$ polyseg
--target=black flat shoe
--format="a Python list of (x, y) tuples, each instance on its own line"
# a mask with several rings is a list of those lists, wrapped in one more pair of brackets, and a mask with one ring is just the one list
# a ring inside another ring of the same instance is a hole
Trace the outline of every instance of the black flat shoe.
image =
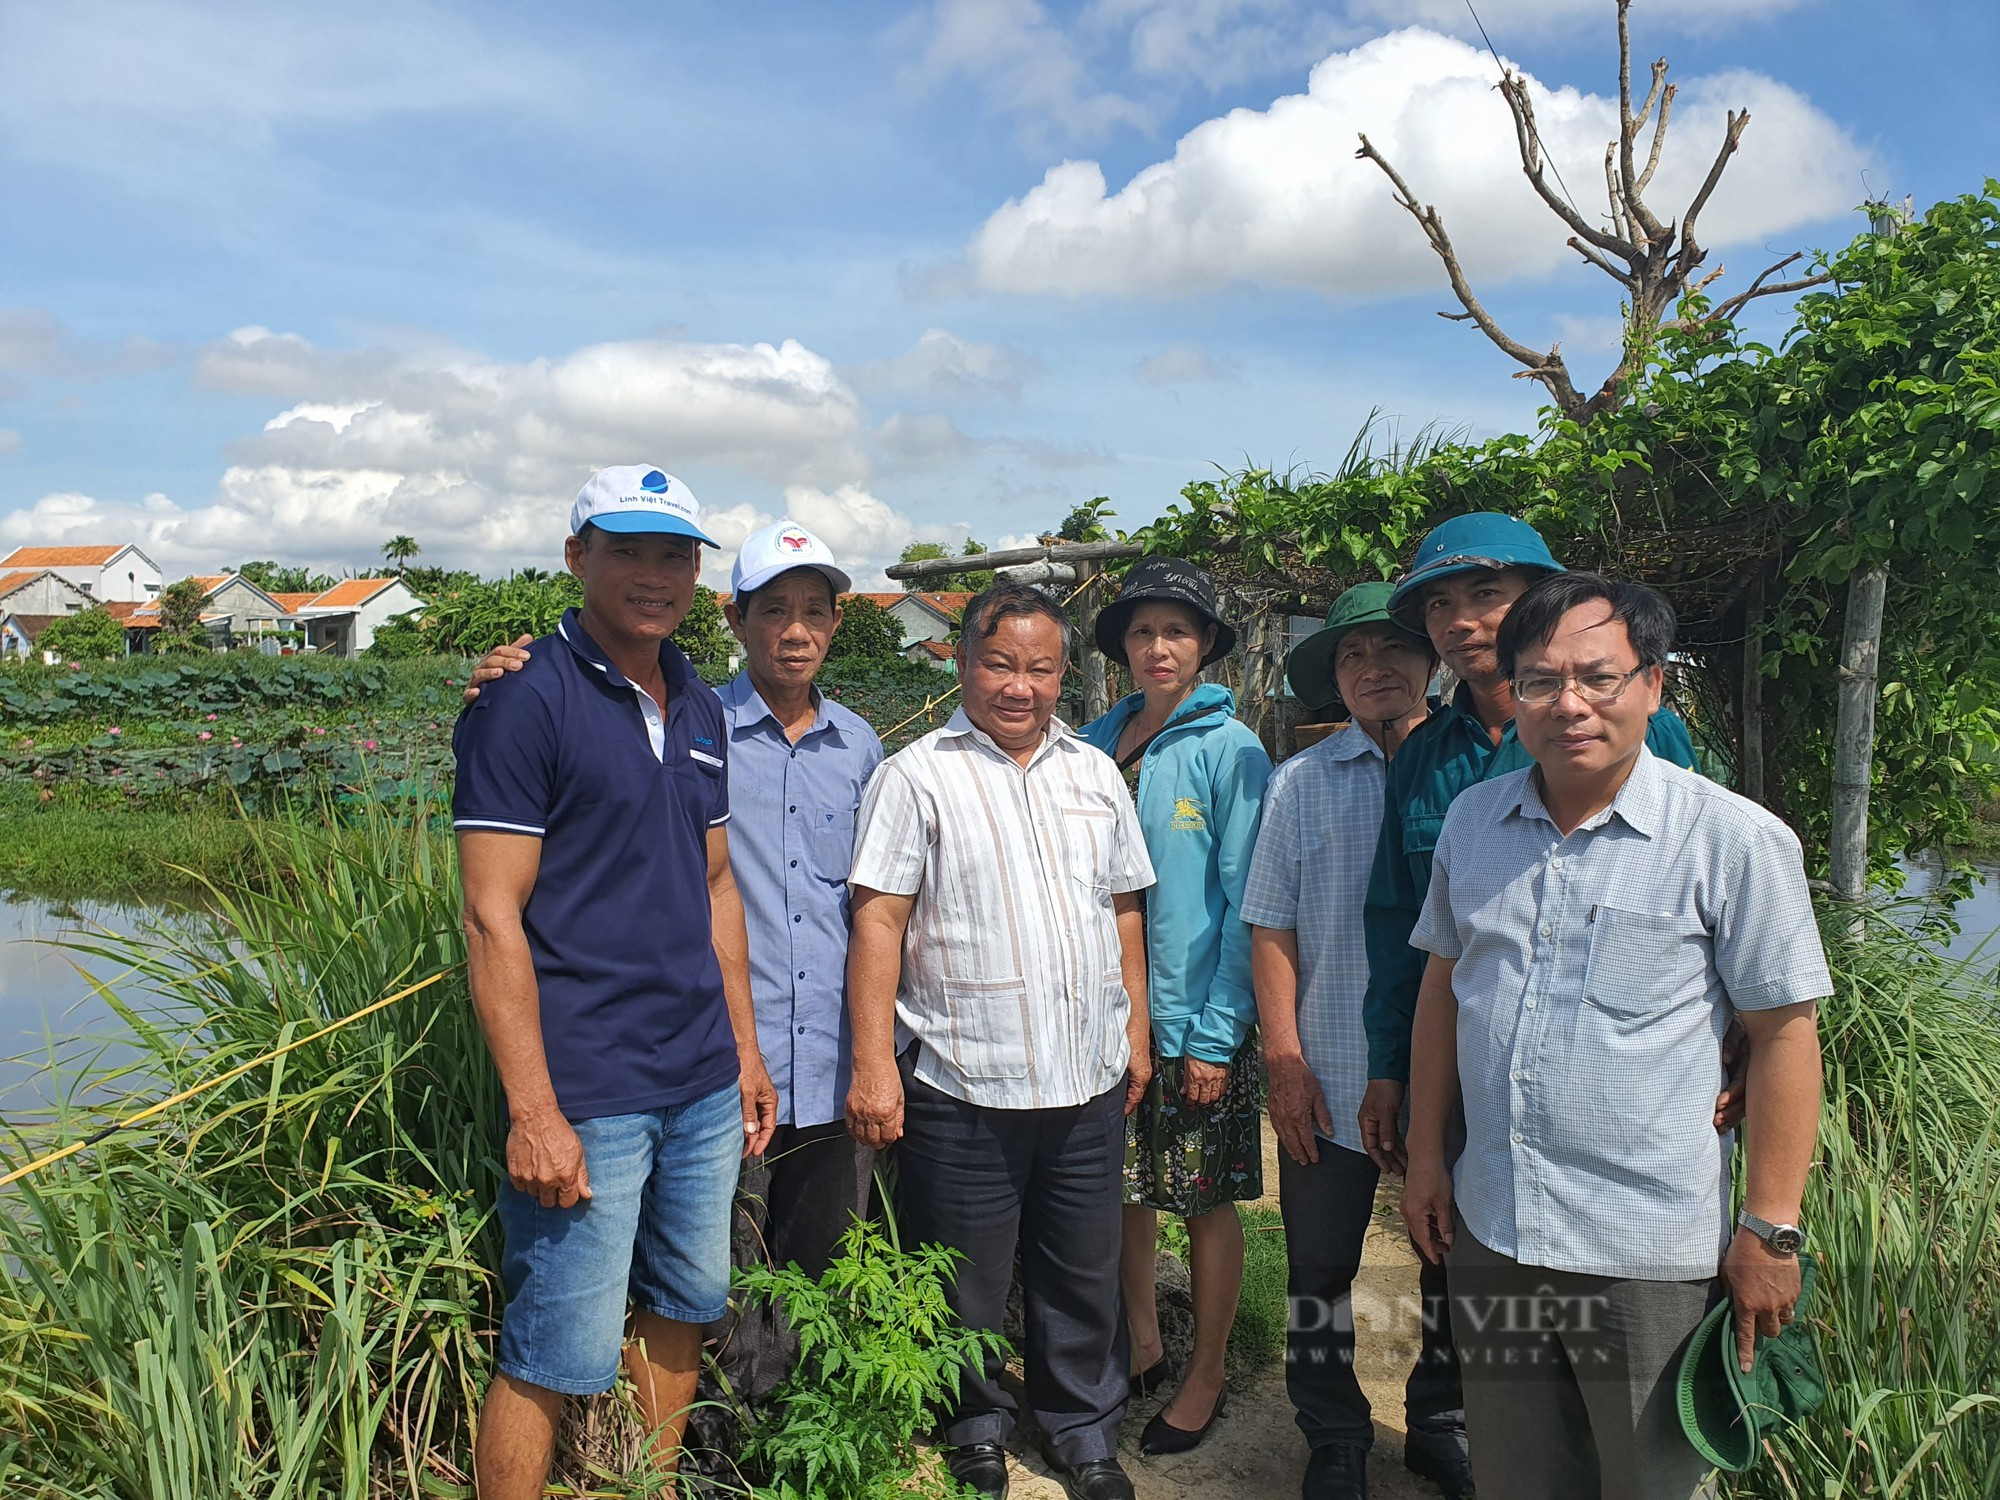
[(1200, 1428), (1192, 1431), (1179, 1428), (1168, 1422), (1164, 1408), (1149, 1421), (1141, 1434), (1140, 1453), (1150, 1456), (1161, 1456), (1188, 1452), (1199, 1446), (1226, 1406), (1227, 1387), (1218, 1396), (1209, 1417)]
[(1135, 1500), (1135, 1492), (1131, 1480), (1116, 1459), (1092, 1460), (1071, 1467), (1062, 1463), (1052, 1450), (1044, 1446), (1043, 1457), (1060, 1477), (1066, 1494), (1072, 1500)]
[(1405, 1445), (1405, 1467), (1412, 1472), (1437, 1484), (1448, 1500), (1474, 1500), (1475, 1488), (1464, 1436), (1458, 1433), (1413, 1431), (1407, 1435)]
[(945, 1462), (946, 1469), (956, 1481), (990, 1500), (1004, 1500), (1008, 1487), (1008, 1474), (1005, 1447), (997, 1442), (980, 1442), (949, 1449)]
[(1176, 1377), (1177, 1371), (1165, 1354), (1145, 1370), (1131, 1376), (1129, 1382), (1130, 1396), (1135, 1399), (1148, 1398)]
[(1313, 1448), (1301, 1488), (1302, 1500), (1366, 1500), (1366, 1448), (1358, 1444), (1338, 1444)]

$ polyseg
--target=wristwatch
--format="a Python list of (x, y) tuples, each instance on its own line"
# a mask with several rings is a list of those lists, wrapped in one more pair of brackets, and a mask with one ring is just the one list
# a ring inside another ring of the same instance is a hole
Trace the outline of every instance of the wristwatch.
[(1781, 1255), (1795, 1255), (1806, 1246), (1806, 1236), (1801, 1228), (1792, 1224), (1775, 1224), (1746, 1210), (1739, 1214), (1738, 1223), (1762, 1240), (1774, 1252)]

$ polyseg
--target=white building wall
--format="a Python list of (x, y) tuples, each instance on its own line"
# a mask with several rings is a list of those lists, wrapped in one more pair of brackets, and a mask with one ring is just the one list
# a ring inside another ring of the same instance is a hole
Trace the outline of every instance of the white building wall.
[(9, 614), (34, 615), (58, 615), (79, 612), (91, 603), (91, 598), (73, 583), (59, 575), (62, 570), (51, 569), (4, 596), (0, 603), (0, 609)]

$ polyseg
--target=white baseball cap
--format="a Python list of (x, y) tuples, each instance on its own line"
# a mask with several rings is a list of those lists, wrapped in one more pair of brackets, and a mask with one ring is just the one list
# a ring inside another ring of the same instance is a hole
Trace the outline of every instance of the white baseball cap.
[(648, 464), (612, 466), (594, 472), (577, 495), (571, 510), (570, 533), (579, 536), (587, 523), (606, 531), (624, 533), (660, 533), (687, 536), (712, 547), (718, 544), (700, 529), (701, 504), (683, 482)]
[(851, 577), (835, 564), (832, 550), (814, 534), (792, 522), (781, 522), (755, 531), (743, 540), (732, 568), (731, 595), (738, 600), (786, 572), (803, 567), (815, 569), (829, 580), (837, 596), (851, 590)]

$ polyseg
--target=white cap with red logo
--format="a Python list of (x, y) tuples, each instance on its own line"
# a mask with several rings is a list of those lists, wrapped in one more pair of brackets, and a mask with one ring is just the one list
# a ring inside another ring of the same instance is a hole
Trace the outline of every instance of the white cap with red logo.
[(731, 595), (738, 600), (784, 573), (802, 567), (813, 568), (828, 578), (837, 596), (851, 590), (851, 577), (835, 564), (832, 550), (815, 535), (793, 522), (780, 522), (751, 533), (742, 543), (732, 568)]

